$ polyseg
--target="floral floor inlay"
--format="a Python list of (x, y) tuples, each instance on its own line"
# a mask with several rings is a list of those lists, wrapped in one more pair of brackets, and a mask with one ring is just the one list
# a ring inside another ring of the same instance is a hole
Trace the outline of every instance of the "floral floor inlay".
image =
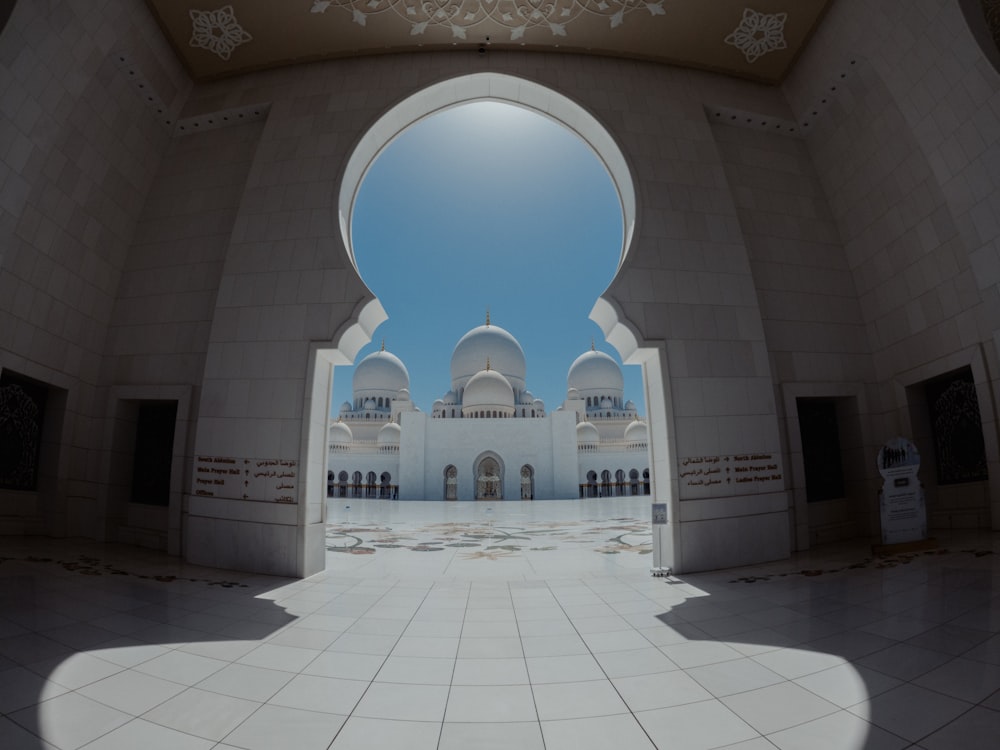
[(652, 552), (650, 523), (628, 517), (614, 519), (559, 522), (530, 522), (515, 526), (506, 524), (500, 525), (480, 521), (433, 523), (397, 528), (381, 523), (364, 524), (336, 523), (327, 525), (326, 544), (328, 551), (357, 555), (372, 555), (379, 550), (403, 549), (415, 552), (442, 552), (450, 548), (469, 548), (460, 554), (462, 559), (481, 559), (496, 560), (527, 551), (536, 552), (552, 551), (571, 547), (591, 549), (600, 554), (611, 555), (623, 553), (648, 554)]

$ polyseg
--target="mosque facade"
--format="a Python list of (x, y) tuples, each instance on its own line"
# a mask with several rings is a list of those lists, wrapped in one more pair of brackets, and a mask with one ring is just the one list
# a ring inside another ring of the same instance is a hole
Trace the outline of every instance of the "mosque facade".
[(467, 332), (456, 344), (450, 361), (451, 387), (426, 414), (410, 399), (409, 374), (402, 360), (384, 348), (365, 357), (353, 372), (352, 400), (344, 403), (329, 428), (328, 496), (344, 498), (360, 497), (411, 500), (522, 500), (649, 495), (648, 431), (633, 402), (625, 399), (622, 372), (613, 358), (593, 347), (579, 356), (568, 370), (566, 400), (552, 412), (527, 389), (525, 353), (516, 338), (488, 320)]

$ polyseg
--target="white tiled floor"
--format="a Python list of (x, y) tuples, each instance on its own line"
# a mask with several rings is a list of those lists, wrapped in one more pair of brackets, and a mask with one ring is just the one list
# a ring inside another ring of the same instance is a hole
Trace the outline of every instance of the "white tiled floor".
[(663, 579), (650, 577), (648, 501), (625, 499), (604, 503), (461, 504), (331, 501), (328, 571), (303, 582), (198, 568), (143, 550), (69, 541), (4, 538), (0, 569), (0, 743), (2, 750), (332, 750), (397, 747), (419, 750), (534, 749), (787, 750), (992, 750), (1000, 745), (1000, 554), (1000, 533), (938, 534), (941, 550), (872, 561), (866, 544), (844, 544), (764, 566)]

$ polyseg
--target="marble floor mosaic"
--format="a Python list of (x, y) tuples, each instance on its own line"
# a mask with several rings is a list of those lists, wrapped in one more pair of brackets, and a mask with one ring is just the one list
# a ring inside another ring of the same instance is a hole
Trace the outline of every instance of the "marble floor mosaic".
[(391, 747), (442, 750), (489, 748), (727, 750), (994, 750), (1000, 741), (1000, 533), (938, 534), (938, 549), (877, 559), (861, 542), (825, 547), (776, 563), (669, 578), (650, 577), (648, 498), (611, 501), (465, 504), (330, 501), (328, 571), (302, 581), (199, 568), (150, 551), (70, 540), (4, 538), (0, 553), (0, 748), (7, 750), (336, 750)]

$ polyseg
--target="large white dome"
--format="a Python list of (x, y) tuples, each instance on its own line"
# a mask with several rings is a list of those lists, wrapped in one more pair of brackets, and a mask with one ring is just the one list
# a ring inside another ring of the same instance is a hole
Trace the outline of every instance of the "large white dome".
[[(492, 371), (502, 374), (513, 389), (519, 392), (525, 389), (526, 363), (524, 353), (519, 343), (509, 332), (498, 326), (487, 324), (475, 328), (466, 333), (456, 345), (451, 358), (451, 368), (452, 388), (456, 391), (466, 386), (471, 378), (486, 367), (488, 361)], [(463, 405), (467, 401), (463, 397)]]
[(463, 414), (478, 409), (501, 409), (506, 414), (513, 413), (514, 401), (514, 395), (510, 384), (502, 374), (492, 369), (480, 371), (470, 378), (466, 386), (463, 402)]
[(579, 356), (570, 367), (567, 377), (568, 390), (576, 390), (582, 395), (598, 391), (603, 395), (611, 393), (619, 395), (623, 392), (624, 384), (622, 373), (616, 361), (606, 353), (594, 350), (590, 350)]
[(352, 385), (355, 395), (376, 391), (390, 392), (394, 395), (401, 390), (409, 388), (409, 374), (403, 362), (392, 353), (382, 350), (368, 355), (356, 366), (353, 377)]

